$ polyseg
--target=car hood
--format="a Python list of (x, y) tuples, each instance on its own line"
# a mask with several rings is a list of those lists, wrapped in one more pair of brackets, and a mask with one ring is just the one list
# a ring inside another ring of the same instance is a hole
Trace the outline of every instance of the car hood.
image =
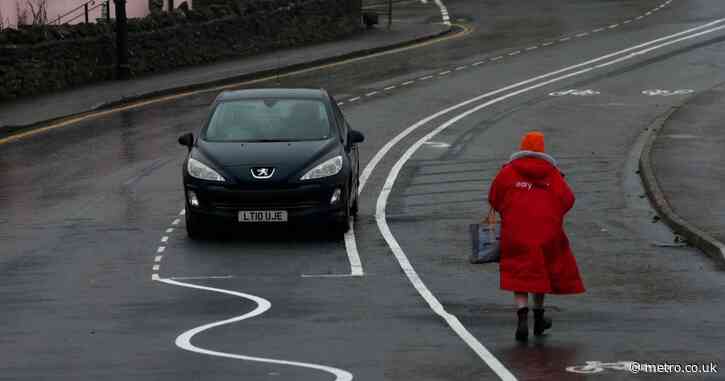
[(203, 158), (225, 173), (226, 177), (234, 177), (237, 182), (260, 182), (251, 176), (251, 169), (255, 167), (270, 167), (275, 169), (273, 177), (264, 181), (268, 182), (284, 182), (289, 181), (290, 177), (301, 176), (300, 172), (306, 170), (328, 155), (332, 155), (339, 143), (333, 139), (318, 141), (270, 142), (209, 142), (199, 141), (196, 148), (202, 154)]

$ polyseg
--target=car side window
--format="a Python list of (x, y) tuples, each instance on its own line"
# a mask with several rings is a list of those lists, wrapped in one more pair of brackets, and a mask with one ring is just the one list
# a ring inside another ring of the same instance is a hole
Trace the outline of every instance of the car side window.
[(337, 124), (340, 131), (340, 135), (344, 143), (347, 143), (348, 130), (348, 126), (343, 114), (333, 99), (332, 103), (335, 116), (337, 120)]

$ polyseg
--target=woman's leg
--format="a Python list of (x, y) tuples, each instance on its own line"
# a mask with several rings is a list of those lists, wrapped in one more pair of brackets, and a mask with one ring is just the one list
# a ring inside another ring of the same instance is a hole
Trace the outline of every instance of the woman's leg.
[(514, 298), (518, 309), (528, 307), (528, 293), (524, 292), (514, 292)]
[(526, 341), (528, 338), (528, 293), (524, 292), (514, 292), (514, 297), (518, 310), (517, 308), (518, 323), (516, 332), (515, 337), (517, 341)]
[(544, 304), (545, 294), (541, 293), (534, 293), (533, 296), (534, 309), (542, 309)]
[(541, 294), (533, 294), (533, 300), (534, 306), (533, 310), (534, 314), (534, 334), (538, 336), (542, 335), (545, 330), (551, 328), (552, 324), (551, 319), (547, 317), (544, 317), (544, 304), (545, 294), (541, 293)]

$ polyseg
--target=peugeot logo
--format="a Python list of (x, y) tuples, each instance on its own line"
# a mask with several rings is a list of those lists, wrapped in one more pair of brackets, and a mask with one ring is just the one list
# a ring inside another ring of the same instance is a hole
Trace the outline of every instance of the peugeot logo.
[(251, 169), (252, 176), (256, 179), (267, 179), (271, 178), (274, 174), (275, 172), (275, 168), (269, 167), (255, 167)]

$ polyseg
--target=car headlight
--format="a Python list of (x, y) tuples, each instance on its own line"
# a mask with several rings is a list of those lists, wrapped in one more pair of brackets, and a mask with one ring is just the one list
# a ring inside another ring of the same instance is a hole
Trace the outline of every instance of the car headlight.
[(193, 158), (189, 158), (187, 166), (187, 170), (190, 176), (199, 179), (211, 181), (215, 181), (224, 182), (225, 178), (215, 171), (206, 165), (199, 161)]
[(308, 180), (322, 178), (332, 176), (337, 174), (341, 171), (343, 164), (343, 160), (342, 156), (337, 156), (323, 162), (315, 167), (309, 171), (303, 176), (302, 175), (301, 180)]

